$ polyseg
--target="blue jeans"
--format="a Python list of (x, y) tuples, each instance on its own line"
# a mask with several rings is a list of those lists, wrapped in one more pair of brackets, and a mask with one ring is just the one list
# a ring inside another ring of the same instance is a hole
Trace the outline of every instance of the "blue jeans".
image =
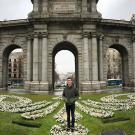
[(66, 102), (66, 106), (67, 120), (67, 127), (70, 128), (70, 113), (71, 111), (72, 121), (72, 128), (74, 128), (75, 118), (74, 111), (75, 113), (75, 103), (70, 105), (71, 104), (67, 104)]

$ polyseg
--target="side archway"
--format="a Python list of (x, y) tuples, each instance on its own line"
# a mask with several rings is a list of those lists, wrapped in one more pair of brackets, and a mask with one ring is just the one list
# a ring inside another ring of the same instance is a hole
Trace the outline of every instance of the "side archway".
[(19, 45), (13, 44), (12, 44), (8, 46), (4, 49), (2, 56), (2, 85), (3, 89), (7, 90), (8, 88), (8, 59), (11, 52), (16, 49), (22, 49)]
[(129, 72), (128, 61), (128, 52), (126, 48), (122, 45), (118, 44), (114, 44), (112, 45), (107, 49), (110, 49), (111, 48), (118, 51), (120, 55), (121, 59), (120, 64), (121, 62), (121, 70), (120, 68), (121, 72), (120, 70), (121, 74), (121, 77), (122, 81), (126, 84), (128, 84), (128, 77), (129, 73), (127, 72)]

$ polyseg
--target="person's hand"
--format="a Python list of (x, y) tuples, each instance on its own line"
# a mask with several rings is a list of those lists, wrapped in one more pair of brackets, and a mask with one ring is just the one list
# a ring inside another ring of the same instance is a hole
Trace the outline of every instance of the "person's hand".
[(66, 97), (65, 100), (66, 104), (68, 101)]
[(70, 99), (70, 103), (72, 103), (76, 101), (74, 100), (76, 99), (72, 98)]
[(67, 104), (68, 101), (66, 97), (63, 97), (63, 99)]
[(77, 101), (79, 98), (80, 97), (75, 97), (75, 101)]

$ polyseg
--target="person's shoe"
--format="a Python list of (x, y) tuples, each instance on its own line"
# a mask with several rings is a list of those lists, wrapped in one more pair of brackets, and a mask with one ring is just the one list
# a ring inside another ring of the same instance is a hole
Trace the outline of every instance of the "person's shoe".
[(67, 128), (66, 131), (69, 132), (70, 130), (70, 128)]
[(74, 128), (71, 128), (71, 132), (74, 132)]

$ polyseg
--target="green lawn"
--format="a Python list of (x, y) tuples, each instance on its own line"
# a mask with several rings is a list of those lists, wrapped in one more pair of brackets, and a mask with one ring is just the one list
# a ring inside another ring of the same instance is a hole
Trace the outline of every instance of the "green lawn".
[[(60, 106), (52, 113), (48, 115), (44, 118), (35, 120), (34, 122), (40, 123), (42, 124), (40, 128), (35, 128), (22, 126), (15, 124), (12, 123), (12, 120), (22, 120), (21, 115), (17, 113), (1, 112), (0, 113), (0, 135), (49, 135), (51, 127), (56, 124), (60, 124), (52, 117), (62, 108), (63, 104), (63, 102), (61, 102)], [(77, 109), (79, 113), (80, 113), (83, 115), (83, 119), (82, 119), (78, 122), (83, 125), (87, 128), (89, 129), (89, 134), (92, 135), (101, 135), (99, 134), (103, 131), (107, 131), (117, 129), (123, 129), (129, 135), (135, 135), (135, 128), (134, 130), (135, 124), (135, 111), (134, 109), (130, 111), (122, 111), (116, 112), (114, 117), (116, 118), (119, 117), (128, 117), (131, 119), (127, 121), (119, 122), (103, 123), (101, 119), (92, 117), (84, 113)], [(21, 96), (29, 98), (34, 102), (45, 100), (50, 101), (53, 96), (44, 95), (28, 94), (23, 94), (17, 95), (16, 93), (17, 96)], [(82, 99), (90, 99), (94, 100), (99, 101), (100, 98), (110, 94), (84, 94), (86, 95), (81, 95)], [(4, 94), (6, 93), (0, 93), (0, 95)], [(126, 97), (122, 97), (123, 100)], [(11, 94), (14, 95), (16, 95), (15, 94)], [(27, 121), (29, 120), (24, 120)]]

